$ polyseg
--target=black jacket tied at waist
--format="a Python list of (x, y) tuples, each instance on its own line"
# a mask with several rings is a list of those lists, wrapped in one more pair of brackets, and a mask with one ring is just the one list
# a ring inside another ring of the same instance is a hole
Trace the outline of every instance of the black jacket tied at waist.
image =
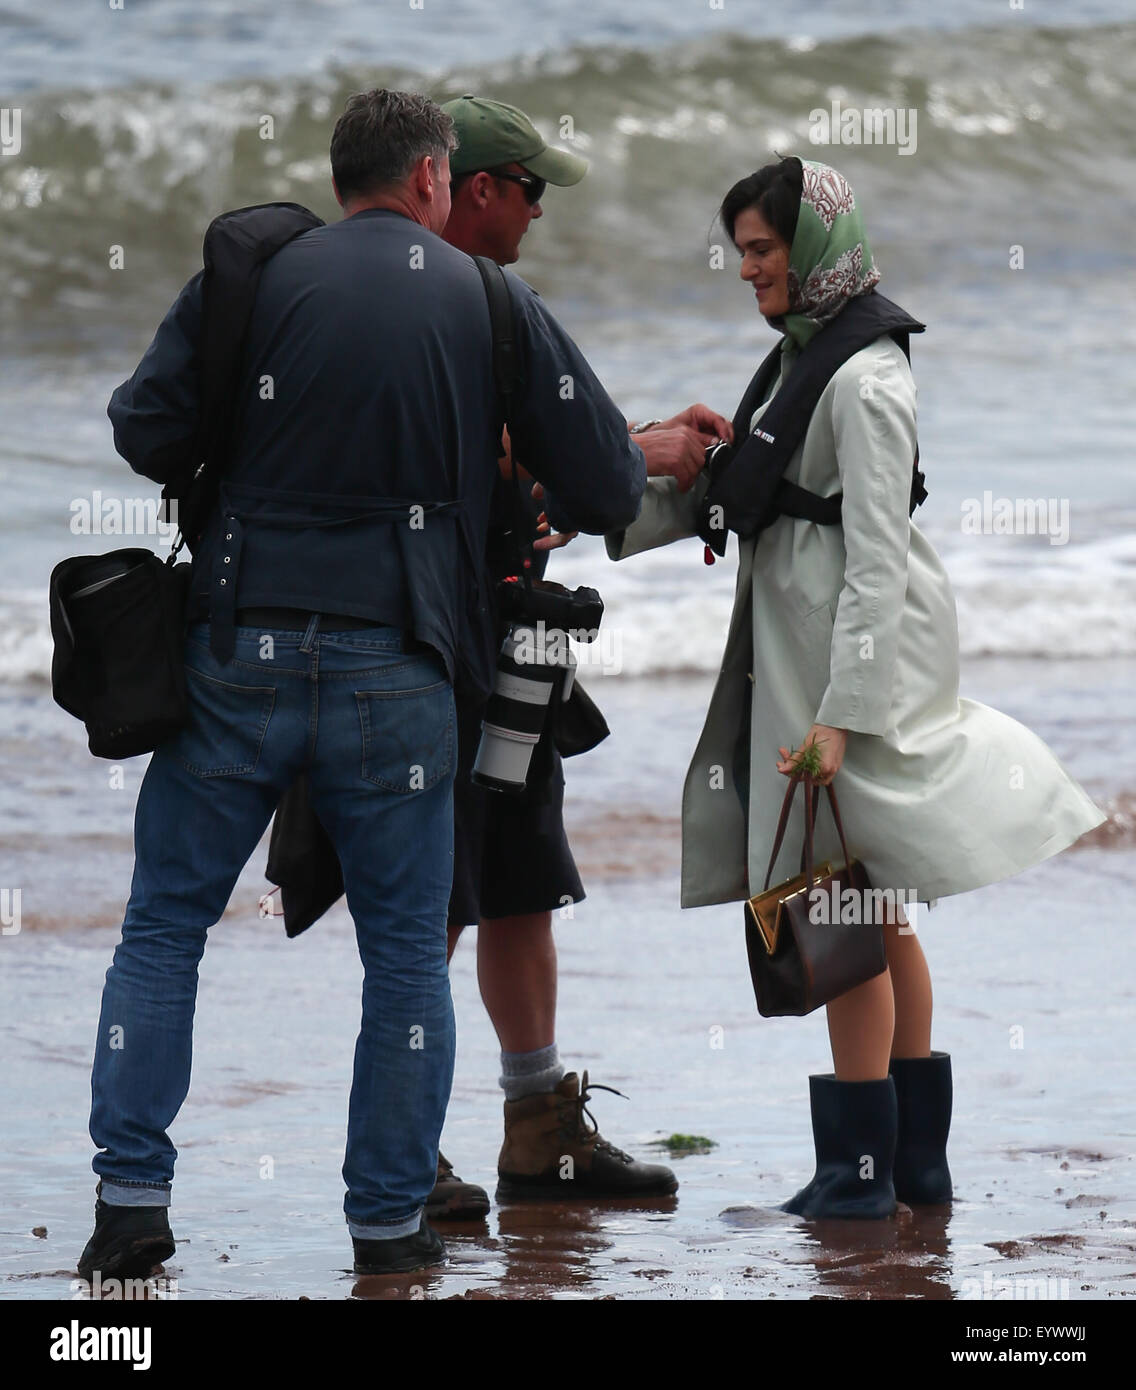
[(274, 580), (271, 603), (311, 607), (315, 593), (328, 594), (318, 575), (329, 563), (351, 582), (342, 600), (325, 600), (332, 609), (411, 630), (441, 653), (453, 680), (464, 629), (449, 616), (462, 611), (475, 618), (483, 594), (469, 576), (477, 574), (461, 500), (425, 502), (412, 499), (287, 491), (224, 480), (220, 487), (217, 520), (195, 560), (195, 590), (200, 592), (207, 572), (211, 651), (221, 663), (230, 660), (234, 650), (237, 607), (264, 605), (267, 597), (242, 579), (243, 564), (248, 574), (294, 575), (291, 587)]

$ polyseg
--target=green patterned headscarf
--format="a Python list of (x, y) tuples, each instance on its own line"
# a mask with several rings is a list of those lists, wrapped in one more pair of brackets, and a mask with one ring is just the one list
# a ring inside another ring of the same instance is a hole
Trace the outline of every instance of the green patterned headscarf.
[(849, 300), (872, 289), (880, 280), (852, 189), (842, 175), (827, 165), (802, 159), (803, 189), (797, 224), (790, 251), (790, 266), (788, 274), (789, 312), (783, 318), (769, 320), (800, 349), (841, 311)]

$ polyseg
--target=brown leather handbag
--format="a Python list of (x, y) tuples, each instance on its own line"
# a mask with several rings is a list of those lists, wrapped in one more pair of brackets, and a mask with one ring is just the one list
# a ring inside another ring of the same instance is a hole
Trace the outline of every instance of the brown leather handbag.
[[(871, 887), (863, 864), (849, 855), (833, 785), (826, 788), (844, 856), (844, 865), (835, 870), (826, 862), (814, 871), (813, 834), (820, 790), (808, 772), (795, 775), (786, 790), (763, 891), (746, 902), (746, 938), (751, 978), (761, 1016), (802, 1016), (881, 973), (887, 967), (881, 922), (862, 920), (872, 916), (867, 890)], [(796, 787), (801, 780), (805, 786), (805, 832), (800, 875), (770, 889), (772, 869), (783, 841)], [(841, 923), (842, 895), (850, 888), (859, 895), (861, 907), (857, 923)]]

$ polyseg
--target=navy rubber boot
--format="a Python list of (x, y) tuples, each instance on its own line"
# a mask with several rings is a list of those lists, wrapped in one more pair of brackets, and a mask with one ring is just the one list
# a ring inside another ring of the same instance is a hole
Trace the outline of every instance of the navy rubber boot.
[(897, 1145), (894, 1167), (894, 1184), (898, 1199), (909, 1204), (944, 1204), (952, 1201), (952, 1182), (946, 1156), (946, 1147), (950, 1128), (953, 1092), (950, 1054), (933, 1051), (927, 1058), (891, 1059), (890, 1068), (896, 1091), (898, 1111)]
[(882, 1219), (893, 1215), (896, 1208), (896, 1192), (892, 1181), (897, 1129), (897, 1103), (893, 1078), (859, 1082), (841, 1082), (832, 1074), (810, 1076), (810, 1099), (817, 1170), (809, 1184), (782, 1206), (781, 1210), (809, 1219), (845, 1218)]

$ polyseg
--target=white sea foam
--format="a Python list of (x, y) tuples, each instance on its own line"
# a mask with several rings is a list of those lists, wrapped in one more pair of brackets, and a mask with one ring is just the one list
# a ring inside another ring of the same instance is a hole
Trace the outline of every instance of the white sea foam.
[[(979, 543), (941, 547), (957, 602), (961, 653), (965, 656), (1023, 657), (1059, 660), (1136, 656), (1136, 534), (1122, 534), (1058, 548), (1036, 540), (1028, 547), (1010, 538), (981, 538)], [(581, 671), (632, 676), (716, 672), (723, 654), (736, 577), (732, 552), (712, 567), (704, 565), (702, 547), (693, 540), (611, 565), (595, 539), (582, 538), (552, 556), (548, 577), (572, 588), (583, 583), (600, 589), (606, 608), (598, 639), (591, 645), (572, 643)], [(0, 683), (49, 680), (52, 645), (48, 624), (46, 590), (0, 590)]]
[[(1136, 656), (1136, 535), (1127, 533), (1058, 548), (995, 544), (996, 538), (943, 551), (957, 601), (961, 653), (965, 656), (1025, 657), (1060, 660)], [(553, 555), (548, 577), (573, 588), (581, 583), (599, 588), (606, 604), (598, 641), (572, 645), (581, 671), (637, 677), (717, 671), (724, 650), (736, 575), (732, 553), (712, 567), (704, 565), (701, 546), (690, 541), (613, 565), (606, 560), (597, 541), (583, 538)], [(52, 647), (48, 624), (46, 590), (0, 590), (0, 683), (48, 682)]]
[(46, 587), (43, 591), (27, 590), (0, 590), (0, 684), (49, 682), (53, 647), (48, 620), (48, 597)]
[[(1126, 533), (1058, 548), (1032, 537), (1028, 547), (1015, 538), (985, 537), (949, 545), (936, 537), (957, 601), (961, 655), (1061, 659), (1136, 656), (1136, 623), (1128, 616), (1136, 610), (1136, 535)], [(634, 676), (693, 671), (716, 672), (724, 650), (736, 574), (732, 552), (713, 567), (704, 566), (701, 545), (691, 541), (610, 565), (588, 541), (555, 553), (548, 575), (569, 586), (586, 582), (599, 588), (605, 600), (604, 627), (619, 631), (620, 643), (609, 637), (592, 658), (586, 648), (575, 648), (581, 666), (612, 670), (611, 652), (618, 652), (617, 671)]]

